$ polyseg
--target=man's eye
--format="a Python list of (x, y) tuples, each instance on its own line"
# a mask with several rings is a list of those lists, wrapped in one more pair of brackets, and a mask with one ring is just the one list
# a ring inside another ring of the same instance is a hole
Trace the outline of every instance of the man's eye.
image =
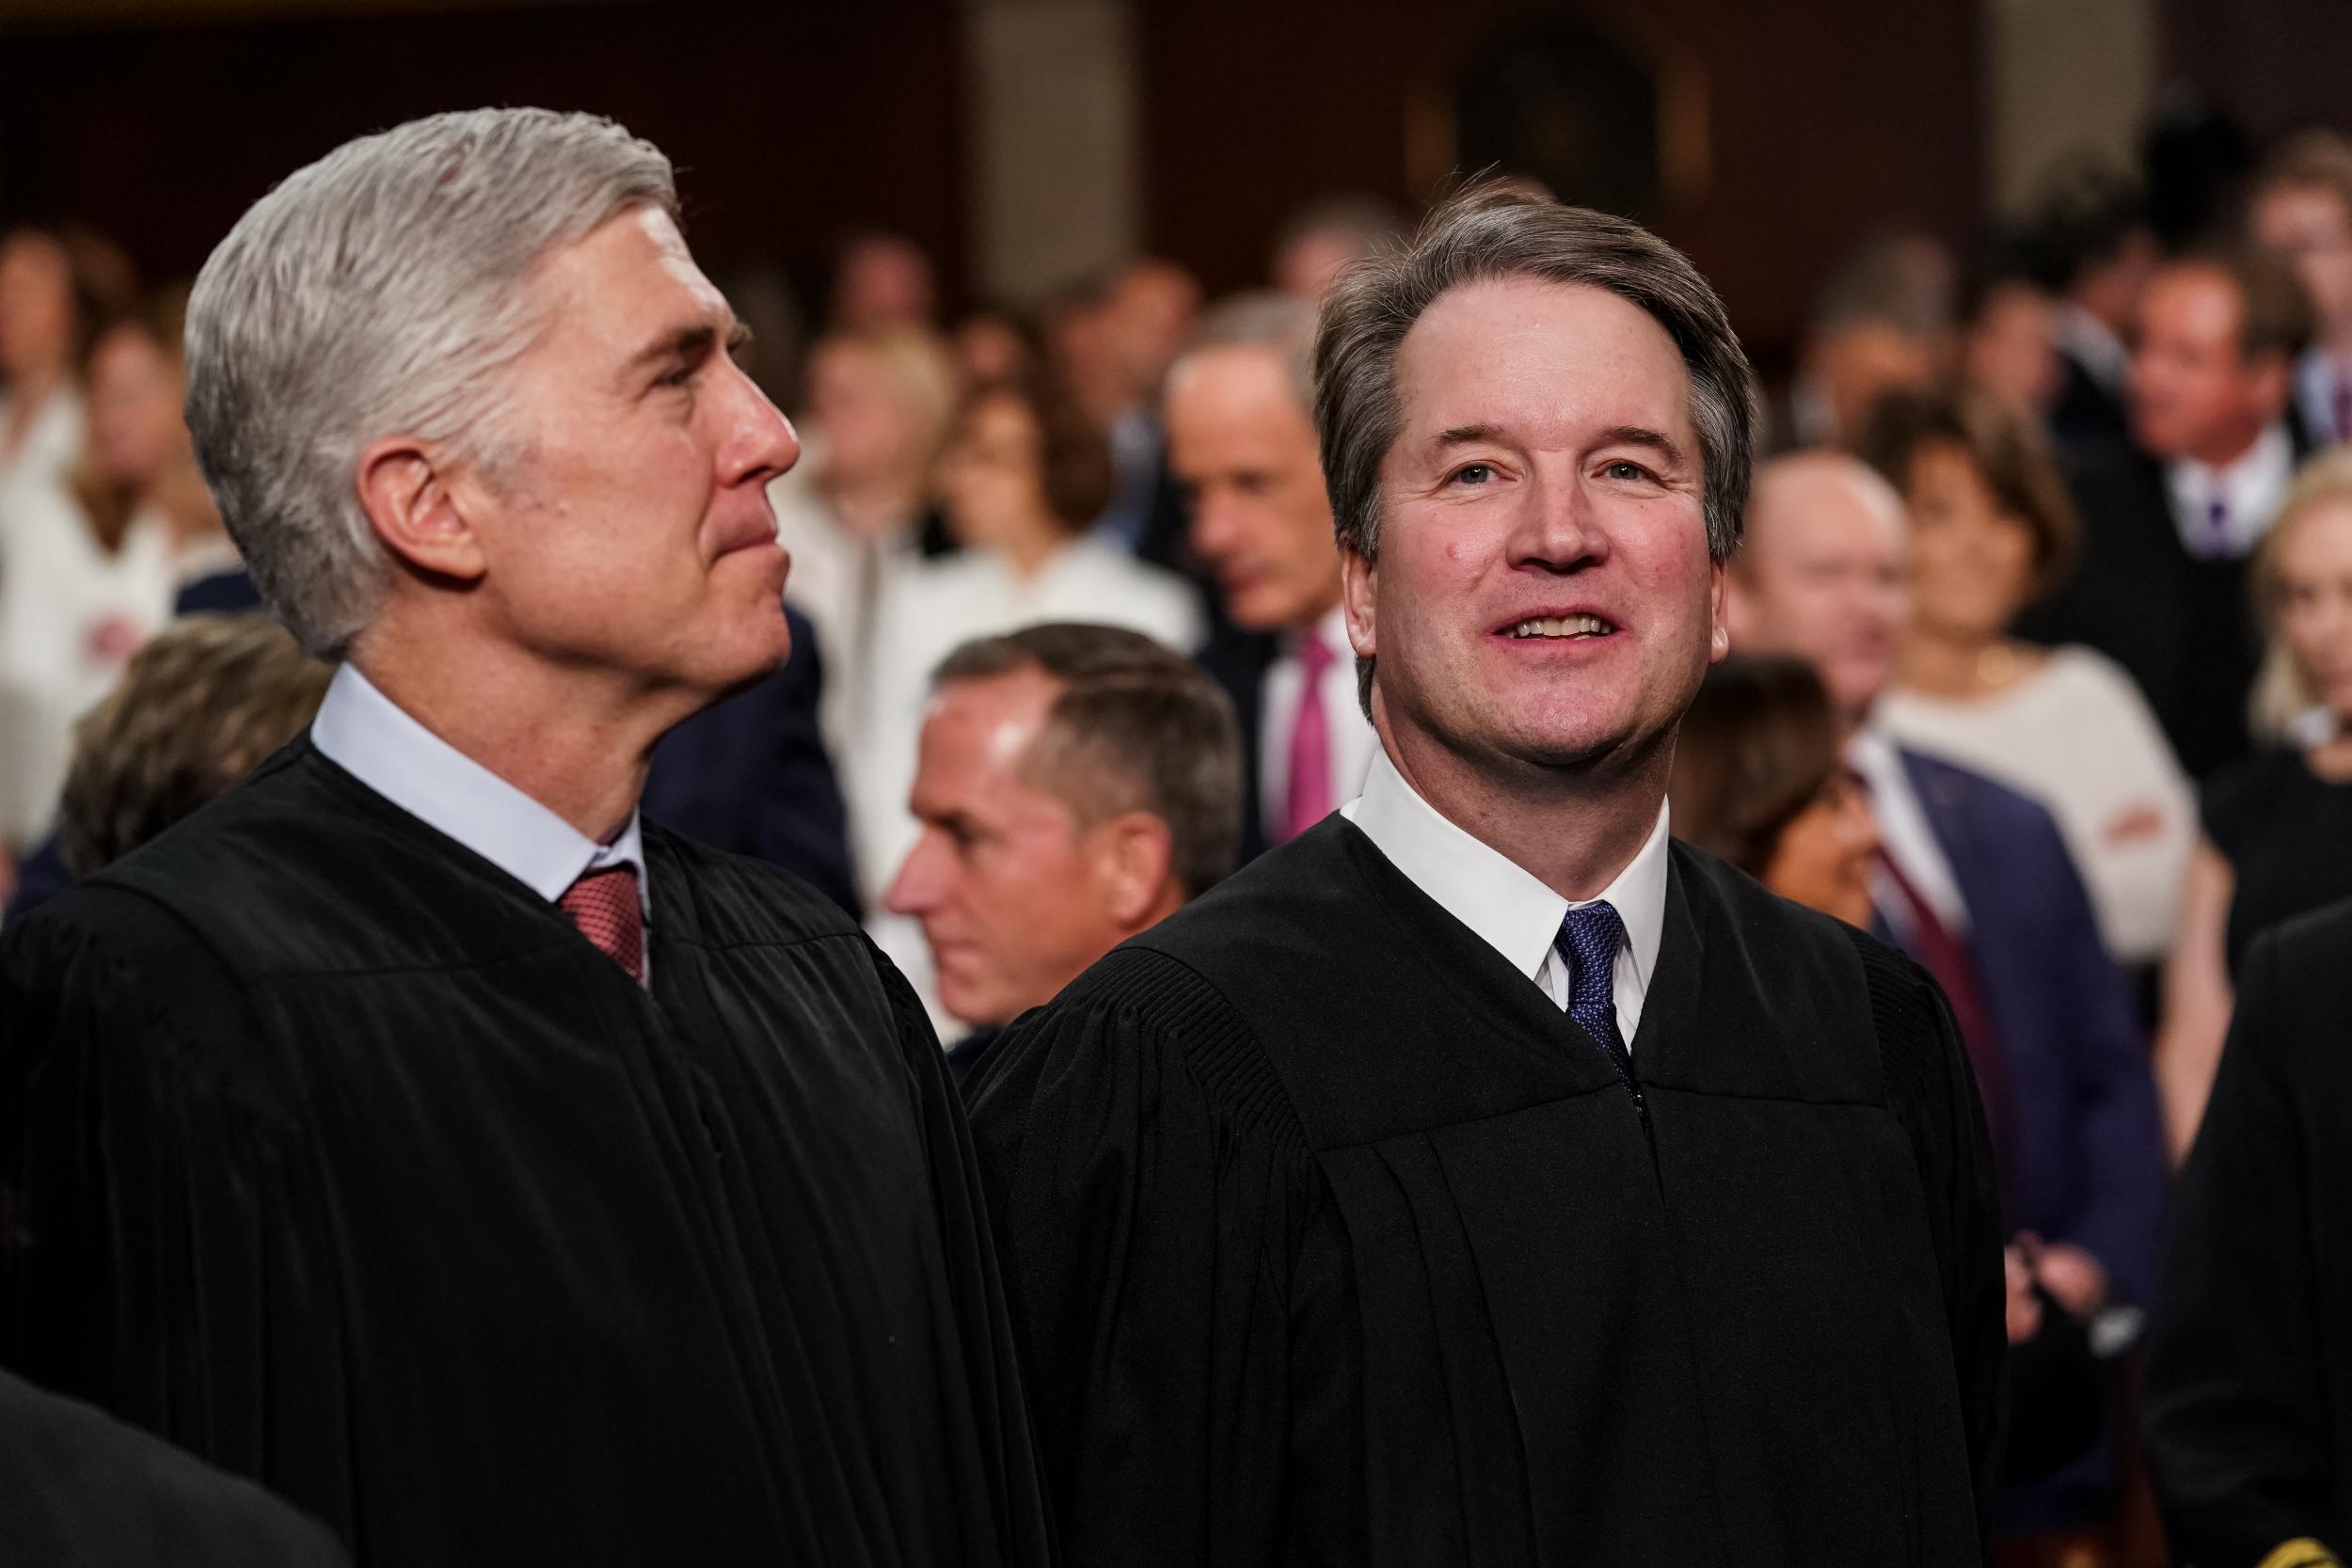
[(1452, 477), (1453, 482), (1475, 485), (1487, 483), (1495, 476), (1491, 466), (1482, 463), (1471, 463), (1456, 470)]
[(1640, 482), (1648, 480), (1652, 477), (1647, 469), (1629, 460), (1618, 459), (1606, 464), (1605, 471), (1609, 478), (1629, 482)]
[(691, 364), (681, 366), (660, 378), (656, 385), (664, 388), (683, 388), (691, 380), (695, 372), (696, 367)]

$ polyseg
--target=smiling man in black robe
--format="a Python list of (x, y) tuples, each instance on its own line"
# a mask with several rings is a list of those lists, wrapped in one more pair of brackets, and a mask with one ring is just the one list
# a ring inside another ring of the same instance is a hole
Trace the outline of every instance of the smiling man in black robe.
[(1724, 864), (1669, 840), (1664, 800), (1677, 725), (1708, 662), (1724, 654), (1724, 562), (1735, 546), (1751, 459), (1751, 376), (1713, 293), (1682, 257), (1631, 223), (1502, 192), (1472, 192), (1440, 208), (1410, 248), (1352, 271), (1326, 300), (1316, 353), (1321, 448), (1344, 556), (1346, 618), (1383, 750), (1358, 801), (1107, 958), (1009, 1035), (974, 1113), (1055, 1510), (1073, 1562), (1955, 1565), (1980, 1561), (2004, 1332), (2000, 1237), (1981, 1117), (1947, 1009), (1918, 969), (1862, 933), (1774, 898)]
[(215, 804), (61, 896), (0, 940), (0, 1355), (33, 1380), (87, 1399), (266, 1485), (329, 1524), (372, 1565), (1043, 1562), (1045, 1524), (965, 1127), (922, 1007), (846, 916), (792, 879), (639, 823), (637, 806), (654, 745), (670, 727), (786, 657), (785, 575), (764, 487), (798, 455), (792, 431), (729, 358), (733, 316), (684, 248), (668, 160), (606, 120), (525, 110), (442, 115), (352, 143), (293, 176), (247, 213), (204, 267), (189, 306), (189, 420), (207, 476), (263, 594), (309, 649), (341, 663), (312, 730)]

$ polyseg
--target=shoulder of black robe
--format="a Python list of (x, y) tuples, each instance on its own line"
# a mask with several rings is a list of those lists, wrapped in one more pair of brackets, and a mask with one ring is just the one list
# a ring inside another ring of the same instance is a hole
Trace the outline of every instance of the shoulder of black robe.
[(57, 1396), (0, 1372), (0, 1560), (18, 1568), (348, 1568), (349, 1560), (328, 1530), (251, 1483), (227, 1475), (87, 1404)]
[[(1649, 1433), (1612, 1432), (1600, 1415), (1523, 1408), (1518, 1388), (1478, 1347), (1517, 1332), (1500, 1315), (1528, 1310), (1474, 1283), (1550, 1224), (1506, 1190), (1559, 1149), (1537, 1126), (1575, 1117), (1570, 1163), (1642, 1155), (1610, 1067), (1537, 990), (1396, 872), (1352, 826), (1336, 817), (1264, 858), (1103, 961), (999, 1042), (973, 1110), (1053, 1502), (1071, 1560), (1164, 1563), (1558, 1561), (1596, 1548), (1529, 1492), (1531, 1422), (1583, 1427), (1544, 1435), (1552, 1454), (1639, 1449)], [(2003, 1347), (2000, 1240), (1981, 1118), (1949, 1014), (1917, 967), (1860, 933), (1774, 898), (1723, 864), (1677, 844), (1667, 945), (1634, 1053), (1662, 1132), (1686, 1148), (1747, 1137), (1738, 1106), (1786, 1095), (1820, 1102), (1832, 1126), (1866, 1103), (1897, 1125), (1827, 1159), (1915, 1170), (1917, 1196), (1870, 1195), (1905, 1231), (1908, 1305), (1864, 1315), (1865, 1334), (1900, 1340), (1935, 1409), (1926, 1444), (1949, 1444), (1946, 1477), (1883, 1517), (1887, 1530), (1935, 1528), (1915, 1508), (1929, 1495), (1953, 1535), (1918, 1561), (1971, 1561), (1991, 1496)], [(1701, 990), (1732, 992), (1791, 1040), (1833, 1027), (1816, 1059), (1775, 1039), (1729, 1069), (1697, 1062), (1671, 1037), (1697, 1023)], [(1727, 1550), (1645, 1485), (1643, 1517), (1612, 1516), (1645, 1561)], [(1701, 1400), (1688, 1374), (1635, 1347), (1642, 1371), (1597, 1370), (1598, 1386), (1655, 1380), (1661, 1406)], [(1866, 1439), (1824, 1418), (1790, 1420), (1832, 1466)], [(1704, 1491), (1709, 1461), (1689, 1450), (1641, 1452)], [(1896, 1261), (1841, 1242), (1863, 1296)], [(1760, 1479), (1750, 1497), (1772, 1513), (1770, 1455), (1716, 1457)], [(1366, 1223), (1386, 1184), (1411, 1209), (1401, 1229)], [(1582, 1212), (1596, 1234), (1633, 1245), (1641, 1221)], [(1708, 1326), (1716, 1354), (1749, 1355), (1731, 1316)], [(1483, 1019), (1500, 1019), (1541, 1049), (1473, 1037)], [(1866, 1375), (1849, 1392), (1870, 1410), (1892, 1397)], [(1584, 1307), (1555, 1259), (1548, 1298)], [(1680, 1308), (1671, 1287), (1637, 1299), (1665, 1318)], [(1524, 1338), (1505, 1353), (1559, 1382)], [(1452, 1436), (1415, 1449), (1422, 1428)], [(1417, 1452), (1422, 1470), (1381, 1458)]]
[(1034, 1563), (1047, 1553), (1027, 1425), (961, 1108), (919, 1002), (853, 923), (793, 877), (645, 828), (655, 912), (650, 995), (582, 940), (559, 909), (358, 784), (300, 740), (224, 798), (0, 936), (0, 1361), (151, 1430), (316, 1513), (376, 1564), (543, 1560)]
[(2352, 1148), (2352, 1054), (2344, 1051), (2352, 997), (2352, 903), (2340, 903), (2278, 927), (2253, 942), (2243, 969), (2236, 1008), (2203, 1122), (2180, 1180), (2150, 1345), (2146, 1423), (2152, 1465), (2175, 1559), (2208, 1568), (2251, 1568), (2289, 1540), (2320, 1539), (2340, 1555), (2352, 1550), (2352, 1489), (2346, 1470), (2352, 1441), (2352, 1333), (2346, 1333), (2349, 1265), (2341, 1213), (2327, 1207), (2346, 1175), (2344, 1150)]

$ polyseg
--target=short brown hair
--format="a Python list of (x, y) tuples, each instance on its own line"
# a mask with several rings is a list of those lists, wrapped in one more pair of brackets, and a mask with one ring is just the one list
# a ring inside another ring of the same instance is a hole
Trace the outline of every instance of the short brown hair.
[(1039, 434), (1039, 459), (1042, 490), (1048, 510), (1067, 532), (1082, 533), (1099, 518), (1111, 498), (1114, 475), (1107, 437), (1091, 421), (1059, 380), (1049, 374), (1038, 372), (976, 387), (963, 403), (955, 421), (959, 431), (981, 405), (996, 399), (1011, 399), (1027, 412)]
[(1939, 389), (1896, 391), (1883, 396), (1873, 406), (1855, 442), (1855, 452), (1907, 495), (1913, 465), (1922, 450), (1940, 443), (1955, 446), (1967, 457), (1991, 490), (2001, 512), (2024, 524), (2035, 541), (2036, 594), (2055, 586), (2072, 567), (2078, 546), (2078, 523), (2064, 481), (2039, 431), (2003, 403), (1971, 388), (1956, 387)]
[(1841, 768), (1836, 714), (1819, 674), (1803, 659), (1730, 657), (1708, 671), (1680, 725), (1668, 794), (1675, 835), (1719, 856), (1760, 880), (1789, 824), (1824, 790)]
[(1394, 357), (1413, 325), (1438, 297), (1464, 284), (1517, 277), (1604, 289), (1637, 306), (1660, 323), (1678, 348), (1692, 381), (1692, 415), (1700, 449), (1708, 540), (1713, 560), (1726, 561), (1738, 545), (1752, 466), (1756, 403), (1753, 372), (1714, 291), (1682, 253), (1629, 220), (1526, 194), (1515, 186), (1490, 182), (1467, 188), (1435, 208), (1408, 245), (1362, 259), (1343, 272), (1323, 303), (1315, 347), (1316, 420), (1327, 483), (1342, 546), (1371, 561), (1378, 556), (1379, 471), (1397, 433)]
[(316, 712), (331, 675), (329, 667), (308, 657), (286, 629), (266, 615), (188, 616), (164, 630), (134, 656), (117, 689), (80, 721), (61, 807), (60, 833), (65, 863), (78, 876), (94, 871), (147, 841), (221, 794), (301, 731)]
[(2261, 163), (2251, 185), (2255, 201), (2272, 191), (2281, 189), (2322, 189), (2334, 196), (2344, 208), (2347, 218), (2352, 220), (2352, 141), (2333, 130), (2315, 128), (2296, 134), (2280, 142)]
[(1238, 856), (1243, 791), (1241, 740), (1232, 703), (1220, 687), (1191, 660), (1137, 632), (1105, 626), (1050, 622), (966, 642), (948, 655), (933, 674), (934, 687), (1037, 670), (1063, 685), (1022, 769), (1030, 782), (1065, 801), (1083, 828), (1127, 811), (1142, 810), (1159, 818), (1169, 829), (1173, 874), (1188, 897), (1200, 894), (1230, 871)]
[(2293, 360), (2309, 343), (2315, 326), (2310, 299), (2291, 263), (2267, 249), (2234, 237), (2200, 245), (2182, 255), (2172, 266), (2201, 268), (2221, 274), (2236, 287), (2242, 306), (2238, 345), (2241, 357), (2245, 362), (2274, 356)]

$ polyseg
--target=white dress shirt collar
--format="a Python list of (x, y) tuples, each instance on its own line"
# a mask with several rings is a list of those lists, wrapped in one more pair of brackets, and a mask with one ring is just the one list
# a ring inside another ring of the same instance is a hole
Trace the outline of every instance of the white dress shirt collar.
[(1662, 800), (1656, 825), (1634, 857), (1597, 898), (1570, 904), (1528, 871), (1441, 815), (1406, 782), (1382, 749), (1375, 749), (1362, 795), (1343, 808), (1344, 814), (1396, 867), (1434, 900), (1565, 1006), (1566, 976), (1553, 946), (1568, 909), (1605, 899), (1614, 908), (1626, 932), (1626, 945), (1619, 957), (1615, 991), (1621, 1031), (1630, 1043), (1661, 946), (1669, 873), (1668, 812)]
[[(1846, 764), (1861, 776), (1869, 797), (1870, 810), (1885, 852), (1947, 931), (1963, 936), (1970, 930), (1967, 908), (1955, 873), (1917, 794), (1897, 739), (1874, 722), (1866, 722), (1849, 739), (1845, 754)], [(1896, 884), (1883, 870), (1873, 868), (1873, 902), (1881, 916), (1898, 932), (1908, 932), (1915, 923)]]
[(2225, 503), (2226, 552), (2233, 557), (2248, 554), (2268, 531), (2294, 480), (2294, 450), (2284, 423), (2274, 422), (2233, 462), (2218, 468), (2189, 459), (2177, 459), (2167, 466), (2167, 479), (2179, 534), (2193, 555), (2213, 553), (2210, 507), (2217, 499)]
[(557, 814), (447, 743), (385, 696), (354, 664), (339, 667), (311, 727), (311, 741), (321, 753), (389, 801), (488, 861), (552, 904), (585, 873), (625, 863), (635, 870), (642, 911), (650, 926), (651, 895), (637, 811), (609, 846), (586, 837)]

